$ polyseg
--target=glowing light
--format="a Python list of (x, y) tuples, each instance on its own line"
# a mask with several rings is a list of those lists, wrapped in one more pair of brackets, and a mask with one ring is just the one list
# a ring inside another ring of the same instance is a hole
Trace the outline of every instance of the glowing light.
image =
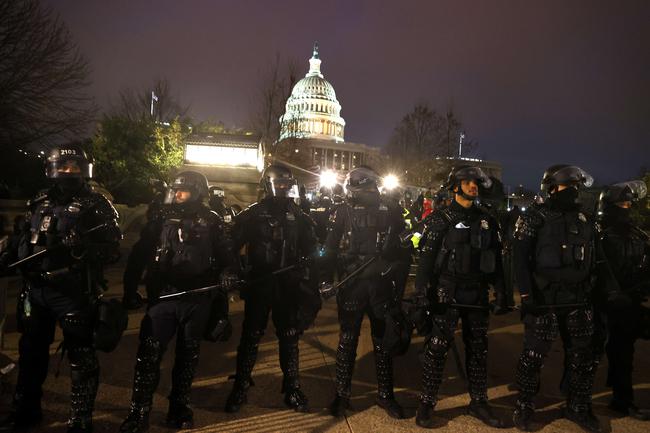
[(399, 180), (396, 175), (390, 174), (383, 178), (383, 188), (387, 190), (391, 190), (399, 186)]
[(320, 186), (330, 188), (334, 187), (337, 183), (337, 179), (338, 177), (337, 173), (331, 170), (326, 170), (320, 173)]
[(242, 148), (218, 146), (195, 145), (189, 144), (186, 147), (186, 153), (185, 158), (188, 163), (202, 164), (207, 165), (232, 166), (237, 166), (258, 167), (258, 148)]

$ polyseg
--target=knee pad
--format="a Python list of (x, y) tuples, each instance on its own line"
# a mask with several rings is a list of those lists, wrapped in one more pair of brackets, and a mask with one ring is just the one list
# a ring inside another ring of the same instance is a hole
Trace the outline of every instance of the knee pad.
[(555, 340), (558, 336), (559, 332), (559, 326), (557, 317), (555, 313), (549, 313), (534, 317), (534, 332), (537, 339), (544, 341), (551, 341)]
[(567, 330), (569, 335), (574, 338), (589, 337), (593, 336), (594, 332), (594, 324), (593, 311), (589, 309), (579, 309), (571, 312), (567, 317)]
[(90, 347), (74, 347), (68, 349), (68, 356), (71, 370), (70, 374), (73, 381), (81, 381), (97, 376), (99, 369), (99, 363), (94, 348)]

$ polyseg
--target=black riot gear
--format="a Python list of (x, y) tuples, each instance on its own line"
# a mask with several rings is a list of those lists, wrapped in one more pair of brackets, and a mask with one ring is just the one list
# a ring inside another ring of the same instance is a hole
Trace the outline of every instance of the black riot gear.
[(281, 389), (286, 406), (297, 411), (308, 411), (308, 400), (302, 391), (299, 376), (299, 337), (313, 322), (320, 307), (320, 301), (312, 261), (316, 255), (317, 245), (313, 222), (293, 200), (277, 198), (289, 196), (290, 192), (296, 184), (290, 172), (283, 167), (270, 166), (265, 171), (261, 182), (267, 197), (236, 215), (232, 231), (235, 251), (246, 251), (245, 255), (240, 257), (246, 284), (239, 294), (245, 301), (244, 318), (241, 337), (237, 351), (236, 372), (233, 388), (227, 399), (225, 412), (237, 412), (246, 401), (248, 390), (252, 383), (251, 375), (257, 358), (258, 346), (271, 315), (278, 340), (283, 381)]
[(544, 193), (550, 193), (556, 186), (561, 185), (580, 187), (590, 187), (593, 183), (593, 177), (579, 167), (572, 165), (562, 164), (558, 164), (550, 167), (546, 170), (543, 176), (540, 189)]
[[(638, 338), (643, 338), (644, 330), (644, 318), (648, 313), (648, 309), (642, 304), (650, 286), (650, 239), (647, 234), (636, 226), (628, 214), (630, 210), (619, 207), (616, 203), (642, 199), (646, 192), (646, 185), (640, 181), (633, 181), (610, 186), (601, 195), (602, 217), (600, 223), (602, 227), (601, 239), (607, 262), (613, 272), (621, 292), (615, 301), (601, 307), (601, 311), (606, 313), (607, 339), (604, 348), (608, 358), (608, 367), (607, 385), (612, 387), (612, 400), (609, 407), (618, 413), (643, 420), (650, 420), (650, 411), (637, 408), (634, 403), (632, 375), (635, 343)], [(598, 354), (603, 350), (604, 338), (599, 341)]]
[[(501, 427), (501, 421), (495, 417), (488, 403), (487, 386), (487, 360), (489, 309), (489, 283), (498, 291), (503, 290), (503, 270), (501, 264), (501, 244), (497, 221), (481, 207), (473, 203), (466, 209), (456, 200), (447, 207), (434, 210), (424, 221), (425, 228), (420, 243), (420, 259), (415, 283), (416, 289), (416, 301), (427, 313), (423, 315), (429, 323), (418, 324), (418, 328), (428, 331), (423, 360), (423, 387), (416, 419), (418, 425), (428, 427), (432, 425), (433, 409), (436, 405), (447, 353), (454, 343), (454, 330), (461, 319), (466, 353), (466, 373), (471, 402), (467, 412), (490, 426)], [(478, 175), (474, 170), (460, 171), (461, 178), (476, 179)], [(458, 182), (454, 176), (451, 181)]]
[[(140, 328), (140, 344), (136, 363), (130, 412), (120, 428), (122, 433), (138, 433), (146, 430), (153, 395), (159, 380), (161, 359), (170, 341), (176, 334), (175, 362), (172, 372), (172, 387), (169, 397), (168, 425), (177, 428), (191, 428), (193, 424), (193, 415), (189, 405), (189, 396), (200, 352), (200, 342), (204, 337), (209, 324), (228, 319), (228, 298), (224, 288), (216, 286), (214, 290), (183, 295), (170, 300), (150, 300), (150, 305), (142, 320)], [(153, 296), (179, 293), (214, 285), (219, 279), (219, 275), (232, 266), (232, 254), (231, 243), (224, 230), (222, 219), (200, 202), (193, 201), (193, 206), (173, 206), (164, 213), (159, 227), (153, 259), (149, 262), (147, 271), (148, 289)], [(204, 186), (207, 192), (207, 182), (202, 175), (196, 176), (191, 172), (184, 172), (181, 181), (175, 183), (179, 189), (193, 188), (192, 195)]]
[(401, 258), (399, 236), (404, 229), (404, 221), (398, 208), (380, 198), (377, 188), (377, 175), (369, 168), (358, 168), (349, 173), (347, 187), (352, 198), (351, 203), (341, 204), (336, 211), (330, 232), (325, 243), (325, 258), (332, 275), (338, 258), (344, 264), (346, 273), (353, 274), (355, 270), (364, 269), (337, 294), (338, 314), (341, 331), (336, 357), (336, 395), (330, 407), (330, 414), (341, 417), (349, 406), (352, 376), (363, 315), (367, 314), (370, 320), (372, 337), (375, 353), (378, 387), (377, 404), (385, 410), (391, 417), (404, 418), (403, 410), (396, 401), (393, 392), (393, 367), (392, 360), (396, 347), (401, 345), (401, 341), (391, 342), (385, 337), (400, 336), (401, 332), (389, 332), (385, 329), (388, 325), (387, 315), (391, 314), (391, 307), (399, 305), (401, 293), (395, 293), (393, 282), (393, 263)]
[(299, 198), (298, 184), (291, 171), (285, 166), (278, 164), (272, 164), (264, 170), (260, 179), (260, 190), (263, 191), (266, 197), (291, 198)]
[[(617, 289), (604, 262), (596, 225), (575, 201), (577, 189), (594, 181), (578, 166), (556, 165), (547, 170), (542, 181), (542, 189), (552, 194), (546, 203), (536, 204), (520, 215), (515, 225), (515, 235), (513, 243), (513, 264), (516, 282), (522, 298), (522, 314), (524, 325), (524, 345), (516, 373), (519, 394), (513, 419), (518, 429), (528, 428), (534, 412), (534, 397), (538, 391), (542, 366), (554, 340), (559, 336), (563, 339), (565, 354), (567, 397), (566, 417), (590, 431), (598, 430), (598, 420), (592, 415), (591, 404), (592, 386), (598, 362), (595, 346), (594, 299), (610, 299)], [(557, 185), (574, 186), (560, 191), (554, 191)], [(567, 190), (573, 194), (563, 195)]]
[(103, 280), (103, 266), (115, 259), (121, 234), (117, 222), (117, 213), (110, 202), (102, 195), (91, 191), (84, 179), (91, 171), (85, 165), (88, 161), (77, 147), (67, 152), (55, 152), (47, 163), (52, 179), (74, 179), (79, 181), (79, 188), (73, 191), (63, 191), (58, 185), (44, 192), (28, 203), (27, 220), (20, 226), (19, 241), (3, 254), (14, 260), (25, 260), (18, 266), (25, 283), (19, 298), (17, 315), (18, 327), (22, 334), (19, 343), (19, 368), (14, 399), (14, 410), (8, 419), (2, 422), (0, 429), (12, 428), (18, 430), (35, 425), (41, 418), (42, 385), (47, 376), (50, 346), (54, 339), (55, 328), (58, 322), (63, 334), (63, 346), (70, 362), (71, 404), (68, 432), (90, 432), (92, 428), (92, 414), (98, 386), (99, 366), (95, 351), (96, 336), (103, 337), (105, 329), (96, 329), (98, 299), (101, 295)]
[(178, 190), (189, 191), (191, 194), (189, 200), (191, 202), (201, 202), (204, 200), (209, 198), (209, 186), (207, 178), (201, 173), (194, 171), (185, 171), (176, 175), (176, 176), (170, 187), (169, 195), (165, 202), (168, 204), (175, 204), (174, 195)]

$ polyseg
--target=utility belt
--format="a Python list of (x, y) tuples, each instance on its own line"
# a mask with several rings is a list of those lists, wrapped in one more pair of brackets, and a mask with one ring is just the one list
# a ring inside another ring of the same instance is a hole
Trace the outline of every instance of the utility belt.
[(563, 280), (549, 278), (549, 276), (534, 273), (534, 279), (536, 284), (535, 303), (538, 305), (556, 305), (582, 303), (591, 303), (592, 282), (589, 279), (576, 282), (569, 279)]
[(429, 298), (433, 303), (442, 304), (448, 304), (481, 305), (487, 305), (488, 301), (488, 282), (483, 279), (459, 279), (442, 274), (439, 279), (437, 286), (432, 293), (427, 294)]

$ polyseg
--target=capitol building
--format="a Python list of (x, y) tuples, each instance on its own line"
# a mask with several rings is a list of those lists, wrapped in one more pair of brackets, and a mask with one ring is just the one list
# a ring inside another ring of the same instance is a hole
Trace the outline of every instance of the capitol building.
[(344, 136), (346, 122), (341, 115), (341, 105), (338, 100), (333, 86), (324, 77), (321, 71), (321, 61), (317, 44), (315, 43), (307, 74), (293, 88), (290, 96), (287, 101), (285, 112), (280, 118), (281, 132), (274, 154), (276, 160), (288, 162), (315, 173), (328, 169), (335, 170), (342, 176), (352, 169), (363, 164), (371, 164), (380, 157), (379, 150), (365, 144), (346, 142)]

